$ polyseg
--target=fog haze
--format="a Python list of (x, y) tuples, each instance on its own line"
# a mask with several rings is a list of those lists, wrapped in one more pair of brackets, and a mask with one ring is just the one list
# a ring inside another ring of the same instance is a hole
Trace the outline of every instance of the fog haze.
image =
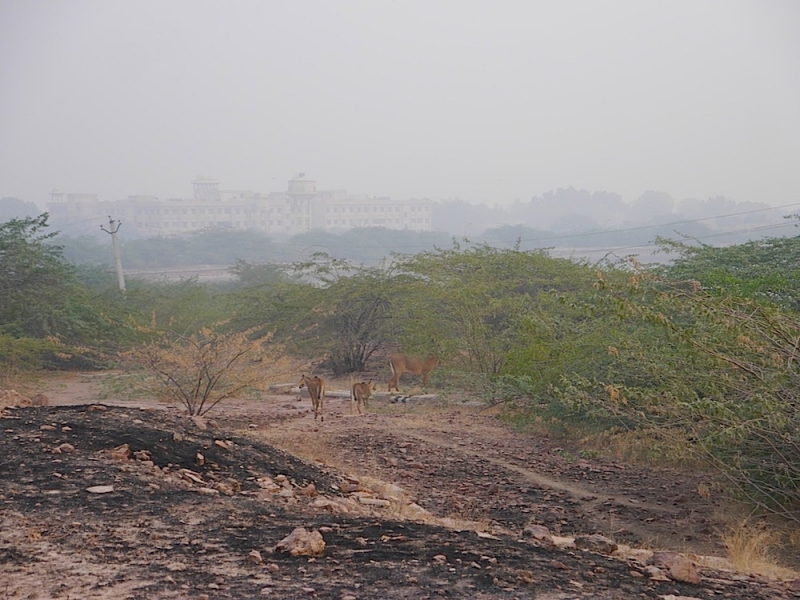
[(778, 206), (800, 201), (800, 2), (719, 0), (579, 2), (365, 1), (98, 1), (0, 0), (0, 196), (15, 196), (44, 207), (51, 190), (97, 194), (108, 200), (146, 193), (165, 198), (191, 195), (191, 181), (200, 174), (216, 178), (224, 187), (268, 192), (285, 189), (288, 178), (302, 171), (317, 180), (319, 187), (400, 199), (422, 197), (508, 204), (563, 187), (614, 192), (631, 204), (649, 190), (666, 193), (676, 200), (717, 196)]

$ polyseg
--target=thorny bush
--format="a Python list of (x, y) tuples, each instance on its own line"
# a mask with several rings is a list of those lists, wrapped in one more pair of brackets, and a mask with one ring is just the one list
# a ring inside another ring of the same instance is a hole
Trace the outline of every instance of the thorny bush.
[(134, 364), (145, 369), (151, 376), (149, 383), (153, 391), (166, 400), (181, 403), (191, 415), (203, 415), (224, 400), (263, 388), (269, 376), (277, 376), (282, 370), (281, 363), (266, 337), (255, 340), (250, 339), (249, 332), (222, 332), (219, 327), (203, 328), (198, 332), (190, 334), (168, 331), (159, 332), (154, 340), (128, 352), (128, 359)]

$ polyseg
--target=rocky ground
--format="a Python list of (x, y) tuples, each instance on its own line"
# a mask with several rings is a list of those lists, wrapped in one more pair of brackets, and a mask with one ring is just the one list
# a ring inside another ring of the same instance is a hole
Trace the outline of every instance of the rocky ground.
[(516, 433), (479, 408), (455, 404), (434, 405), (413, 399), (405, 405), (374, 399), (367, 415), (351, 417), (346, 399), (328, 398), (325, 423), (315, 422), (307, 400), (296, 401), (292, 395), (269, 394), (258, 400), (229, 402), (204, 419), (190, 419), (174, 408), (149, 400), (121, 401), (89, 377), (74, 377), (44, 389), (50, 405), (5, 409), (0, 420), (0, 598), (436, 598), (440, 597), (570, 599), (587, 598), (764, 599), (800, 597), (800, 582), (737, 574), (719, 555), (720, 507), (708, 477), (579, 458), (575, 452), (548, 439)]

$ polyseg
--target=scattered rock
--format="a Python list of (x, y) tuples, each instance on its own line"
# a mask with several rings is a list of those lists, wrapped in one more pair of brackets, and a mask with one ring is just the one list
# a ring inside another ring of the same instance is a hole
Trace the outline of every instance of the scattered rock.
[(727, 571), (732, 572), (736, 570), (736, 568), (730, 560), (726, 558), (714, 556), (700, 556), (696, 558), (697, 565), (719, 571)]
[(383, 507), (387, 507), (390, 505), (390, 501), (384, 499), (380, 499), (367, 497), (359, 497), (359, 501), (363, 504), (371, 506)]
[(310, 532), (304, 528), (300, 527), (293, 530), (291, 534), (280, 541), (276, 547), (276, 551), (283, 552), (287, 552), (293, 556), (307, 556), (316, 557), (323, 555), (325, 547), (325, 542), (321, 534), (317, 529)]
[(575, 537), (565, 537), (552, 535), (552, 542), (555, 547), (561, 549), (575, 549)]
[(534, 584), (536, 581), (534, 577), (533, 572), (529, 570), (524, 570), (519, 573), (518, 577), (523, 583), (528, 584)]
[(347, 514), (351, 512), (351, 510), (347, 503), (331, 499), (323, 496), (320, 496), (311, 503), (311, 506), (325, 510), (326, 510), (334, 514)]
[(263, 563), (263, 559), (260, 552), (257, 550), (251, 550), (247, 557), (247, 562), (255, 565), (259, 565)]
[(74, 453), (76, 450), (75, 446), (69, 443), (66, 442), (61, 444), (54, 450), (56, 450), (60, 453)]
[(673, 551), (658, 551), (654, 552), (650, 561), (647, 561), (651, 564), (662, 569), (669, 570), (677, 559), (681, 557), (680, 553)]
[(214, 484), (214, 489), (225, 495), (230, 496), (235, 495), (235, 491), (232, 486), (225, 482), (218, 482)]
[(113, 485), (100, 485), (98, 486), (93, 486), (85, 489), (88, 492), (94, 494), (102, 494), (111, 493), (115, 491)]
[(643, 571), (649, 578), (655, 581), (669, 581), (669, 579), (663, 572), (660, 568), (652, 565), (644, 567)]
[(112, 460), (125, 461), (129, 459), (130, 455), (130, 449), (128, 444), (125, 444), (118, 446), (111, 451), (111, 456)]
[(205, 482), (200, 474), (195, 472), (188, 469), (180, 469), (178, 472), (179, 477), (191, 483), (201, 484), (205, 484)]
[(690, 560), (680, 555), (674, 562), (669, 571), (669, 576), (674, 580), (697, 585), (702, 581), (696, 567)]
[(630, 546), (623, 544), (618, 544), (617, 550), (612, 554), (615, 556), (624, 559), (633, 561), (643, 565), (651, 564), (650, 563), (654, 553), (652, 550), (639, 548), (631, 548)]
[(599, 553), (602, 554), (609, 555), (616, 551), (618, 546), (616, 542), (599, 534), (594, 534), (590, 535), (582, 535), (576, 536), (574, 541), (577, 548)]
[(548, 528), (542, 525), (534, 524), (528, 524), (523, 531), (523, 537), (530, 537), (536, 540), (545, 542), (549, 544), (553, 544), (553, 538)]
[(296, 492), (298, 495), (310, 497), (315, 497), (319, 495), (313, 482), (302, 488), (297, 489)]

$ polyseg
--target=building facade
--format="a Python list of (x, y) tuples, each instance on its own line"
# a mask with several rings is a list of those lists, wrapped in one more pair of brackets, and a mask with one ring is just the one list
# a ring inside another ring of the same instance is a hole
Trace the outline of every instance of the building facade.
[(143, 236), (173, 235), (213, 228), (225, 228), (235, 230), (256, 230), (279, 236), (289, 236), (314, 230), (337, 232), (360, 227), (377, 227), (421, 231), (432, 231), (432, 202), (426, 199), (420, 200), (394, 201), (384, 197), (350, 196), (344, 191), (318, 191), (315, 181), (301, 173), (288, 182), (287, 191), (262, 194), (246, 190), (219, 190), (219, 183), (207, 177), (199, 177), (193, 181), (193, 197), (161, 200), (153, 196), (130, 196), (125, 200), (102, 201), (94, 194), (69, 194), (54, 190), (47, 206), (51, 224), (56, 227), (96, 220), (103, 222), (110, 216), (133, 227)]

